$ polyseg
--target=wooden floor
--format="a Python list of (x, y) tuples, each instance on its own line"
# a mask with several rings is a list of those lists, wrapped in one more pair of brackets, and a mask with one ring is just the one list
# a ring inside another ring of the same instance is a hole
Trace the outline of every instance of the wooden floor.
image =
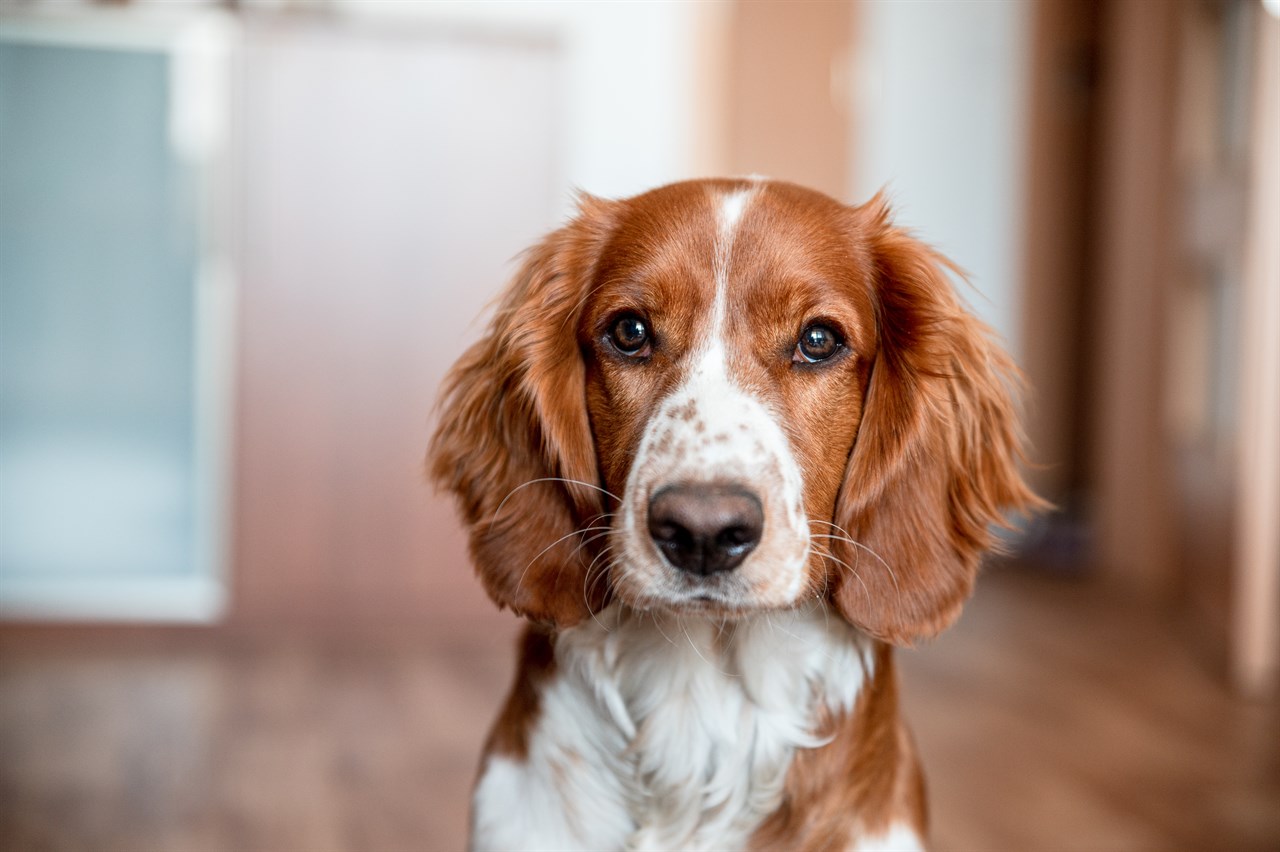
[[(449, 638), (336, 647), (183, 634), (0, 632), (0, 850), (299, 850), (448, 850), (462, 847), (467, 796), (479, 743), (508, 677), (513, 622), (489, 619)], [(932, 646), (904, 655), (906, 697), (931, 782), (935, 848), (957, 852), (988, 850), (1280, 850), (1280, 727), (1275, 706), (1246, 705), (1231, 698), (1158, 619), (1134, 613), (1083, 586), (1009, 573), (988, 575), (961, 623)]]

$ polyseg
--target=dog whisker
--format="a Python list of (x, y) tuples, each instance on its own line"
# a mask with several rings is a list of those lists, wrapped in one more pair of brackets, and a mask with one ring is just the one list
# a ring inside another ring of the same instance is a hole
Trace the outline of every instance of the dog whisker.
[(743, 675), (723, 670), (717, 665), (709, 660), (701, 653), (692, 639), (681, 615), (677, 614), (676, 619), (677, 625), (683, 632), (690, 647), (694, 652), (705, 664), (725, 677), (739, 678)]
[(653, 611), (649, 611), (648, 613), (658, 631), (668, 642), (670, 644), (674, 646), (676, 644), (667, 633), (663, 630), (658, 618), (657, 613)]
[(495, 509), (489, 523), (489, 528), (492, 528), (499, 514), (506, 503), (514, 494), (531, 485), (546, 482), (556, 482), (581, 486), (592, 489), (612, 498), (616, 501), (621, 502), (622, 498), (610, 491), (600, 486), (591, 483), (576, 479), (561, 477), (540, 477), (520, 484), (507, 493)]
[[(592, 561), (588, 567), (584, 581), (584, 597), (588, 603), (588, 608), (590, 611), (589, 598), (590, 594), (596, 585), (605, 580), (615, 565), (610, 554), (612, 549), (611, 545), (605, 547)], [(604, 563), (600, 565), (592, 579), (592, 573), (596, 568), (597, 562), (604, 557)]]
[(574, 555), (578, 554), (583, 548), (593, 543), (609, 536), (613, 531), (611, 527), (585, 538), (584, 538), (573, 551)]
[(833, 529), (845, 536), (852, 538), (852, 534), (845, 528), (833, 522), (819, 519), (809, 519), (808, 524), (820, 524)]
[[(562, 542), (576, 535), (581, 535), (597, 530), (610, 529), (606, 527), (588, 527), (586, 528), (572, 531), (561, 536), (545, 547), (526, 565), (516, 583), (514, 588), (519, 589), (527, 575), (529, 570), (542, 556)], [(563, 570), (563, 565), (561, 565), (559, 570)]]
[(855, 548), (868, 553), (882, 565), (893, 581), (898, 599), (901, 605), (901, 589), (894, 571), (885, 559), (868, 546), (849, 537), (843, 536), (819, 534), (812, 534), (811, 537), (817, 539), (827, 539), (845, 542)]
[(860, 582), (869, 602), (873, 599), (865, 582), (855, 568), (842, 560), (827, 552), (827, 553), (817, 550), (818, 555), (822, 558), (829, 560), (835, 564), (848, 570)]

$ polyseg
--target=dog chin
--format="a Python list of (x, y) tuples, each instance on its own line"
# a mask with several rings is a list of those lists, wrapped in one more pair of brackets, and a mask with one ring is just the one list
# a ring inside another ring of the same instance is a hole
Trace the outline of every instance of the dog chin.
[(631, 609), (638, 612), (657, 614), (688, 615), (718, 621), (730, 621), (747, 618), (764, 613), (789, 609), (798, 603), (794, 598), (785, 598), (775, 595), (764, 595), (738, 588), (730, 589), (718, 588), (714, 577), (701, 586), (681, 577), (684, 588), (673, 589), (669, 586), (660, 590), (646, 590), (631, 594), (619, 593), (617, 599)]

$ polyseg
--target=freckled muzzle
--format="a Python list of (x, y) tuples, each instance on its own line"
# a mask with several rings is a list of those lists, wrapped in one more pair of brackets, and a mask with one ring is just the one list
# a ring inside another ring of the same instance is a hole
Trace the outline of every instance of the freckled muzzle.
[(780, 425), (765, 405), (719, 374), (695, 371), (690, 380), (667, 399), (648, 424), (627, 482), (615, 549), (621, 556), (614, 586), (622, 598), (642, 607), (693, 604), (711, 600), (732, 609), (784, 606), (793, 603), (806, 585), (809, 533), (802, 505), (802, 477)]

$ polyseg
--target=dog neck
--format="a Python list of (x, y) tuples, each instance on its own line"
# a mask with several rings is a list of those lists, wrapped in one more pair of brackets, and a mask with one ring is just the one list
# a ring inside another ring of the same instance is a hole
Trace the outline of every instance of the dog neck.
[[(821, 748), (837, 734), (822, 727), (834, 719), (851, 718), (860, 695), (890, 658), (872, 641), (817, 603), (810, 607), (727, 621), (633, 611), (617, 605), (553, 637), (554, 673), (538, 684), (537, 718), (530, 720), (524, 762), (508, 758), (492, 746), (476, 792), (476, 837), (493, 837), (497, 846), (508, 830), (526, 846), (532, 836), (566, 848), (691, 849), (744, 847), (763, 822), (782, 808), (789, 771), (797, 753)], [(522, 808), (508, 799), (513, 790), (532, 781), (545, 799), (541, 808)], [(518, 810), (524, 823), (508, 822)]]

